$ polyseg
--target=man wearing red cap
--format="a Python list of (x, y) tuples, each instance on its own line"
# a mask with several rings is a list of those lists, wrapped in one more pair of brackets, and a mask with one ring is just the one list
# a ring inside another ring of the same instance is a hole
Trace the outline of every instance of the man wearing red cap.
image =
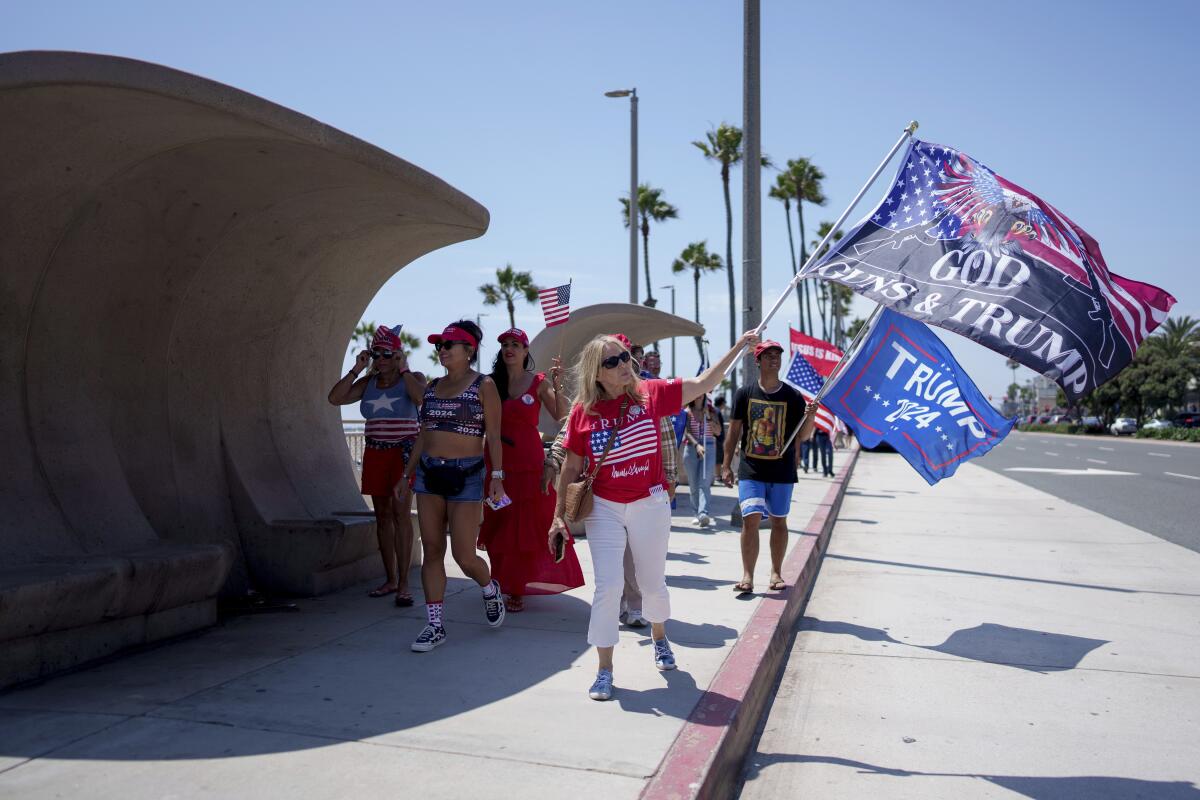
[(770, 543), (771, 559), (770, 590), (785, 588), (781, 573), (787, 542), (787, 516), (796, 479), (796, 464), (801, 436), (788, 446), (790, 434), (802, 424), (805, 412), (805, 401), (798, 391), (779, 380), (783, 349), (777, 341), (766, 340), (756, 346), (754, 352), (759, 370), (759, 379), (755, 384), (739, 388), (735, 396), (729, 430), (726, 438), (721, 477), (728, 484), (732, 484), (731, 462), (739, 444), (742, 449), (738, 478), (738, 491), (742, 522), (741, 548), (744, 571), (741, 581), (734, 585), (735, 592), (753, 592), (753, 574), (759, 551), (759, 524), (764, 513), (771, 519)]

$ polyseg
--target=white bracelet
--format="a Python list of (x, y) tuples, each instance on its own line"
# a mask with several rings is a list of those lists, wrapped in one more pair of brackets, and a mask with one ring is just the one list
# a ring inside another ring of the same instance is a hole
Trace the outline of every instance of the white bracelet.
[(491, 478), (503, 480), (505, 476), (503, 469), (494, 469), (491, 473)]

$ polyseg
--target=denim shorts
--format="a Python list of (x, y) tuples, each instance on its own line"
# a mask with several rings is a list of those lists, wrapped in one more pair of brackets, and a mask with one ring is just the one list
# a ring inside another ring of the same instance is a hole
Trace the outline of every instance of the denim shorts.
[[(428, 456), (421, 456), (415, 475), (413, 490), (417, 493), (439, 496), (444, 496), (447, 502), (481, 502), (483, 498), (483, 488), (485, 469), (482, 468), (483, 456), (465, 458), (447, 459)], [(426, 464), (453, 466), (463, 469), (468, 469), (480, 465), (479, 469), (466, 477), (462, 490), (453, 496), (438, 495), (426, 487), (424, 471)]]
[(743, 518), (753, 514), (764, 514), (774, 517), (787, 517), (795, 484), (791, 483), (770, 483), (744, 479), (738, 481), (738, 492), (740, 509)]

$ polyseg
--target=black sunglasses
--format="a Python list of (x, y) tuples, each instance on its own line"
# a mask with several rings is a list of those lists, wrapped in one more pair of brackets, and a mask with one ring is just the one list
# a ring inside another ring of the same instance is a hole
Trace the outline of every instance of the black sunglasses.
[(601, 366), (606, 369), (613, 369), (617, 367), (619, 363), (627, 363), (630, 361), (631, 357), (628, 351), (622, 351), (621, 353), (608, 357), (601, 361)]
[(369, 353), (373, 359), (390, 359), (395, 355), (394, 351), (386, 350), (373, 350)]
[(444, 340), (434, 345), (435, 349), (440, 351), (449, 349), (455, 345), (469, 346), (470, 342), (460, 341)]

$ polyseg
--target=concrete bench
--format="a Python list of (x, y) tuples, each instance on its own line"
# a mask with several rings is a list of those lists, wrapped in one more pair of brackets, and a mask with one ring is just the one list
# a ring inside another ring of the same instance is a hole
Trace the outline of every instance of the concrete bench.
[(215, 544), (189, 545), (162, 543), (110, 554), (62, 558), (0, 569), (0, 687), (40, 678), (131, 647), (178, 635), (216, 623), (217, 615), (216, 597), (229, 572), (233, 558), (227, 547)]

